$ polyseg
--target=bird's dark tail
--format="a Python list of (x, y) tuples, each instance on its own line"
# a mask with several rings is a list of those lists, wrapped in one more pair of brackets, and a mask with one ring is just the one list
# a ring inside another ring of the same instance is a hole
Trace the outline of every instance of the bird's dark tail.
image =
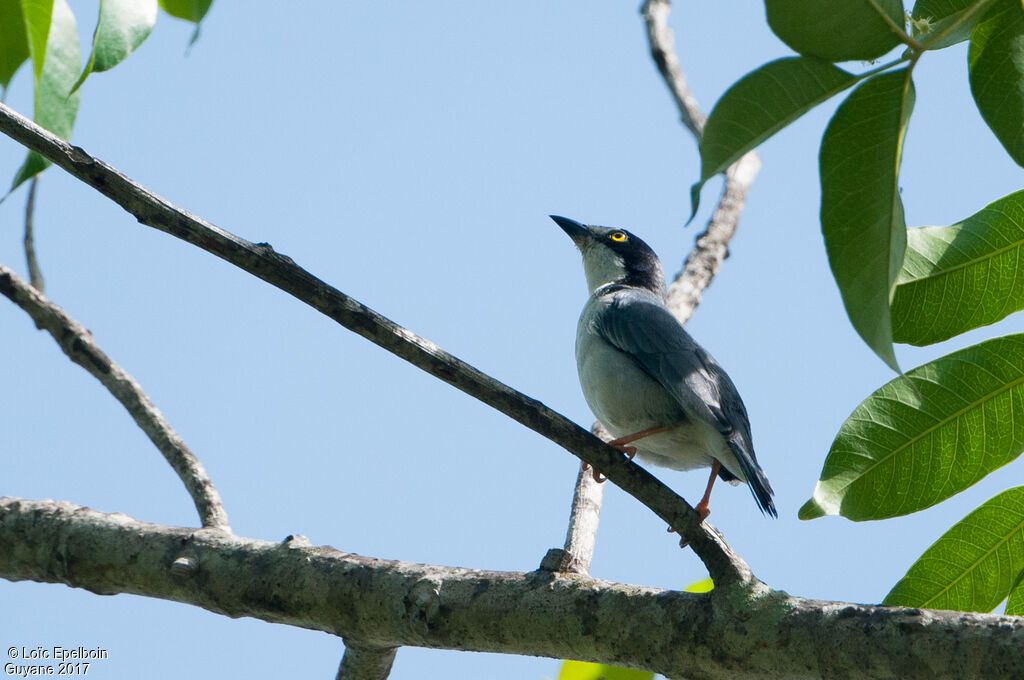
[(777, 519), (778, 514), (772, 498), (774, 492), (764, 472), (761, 468), (753, 454), (735, 434), (728, 438), (728, 443), (741, 468), (757, 504), (762, 513)]

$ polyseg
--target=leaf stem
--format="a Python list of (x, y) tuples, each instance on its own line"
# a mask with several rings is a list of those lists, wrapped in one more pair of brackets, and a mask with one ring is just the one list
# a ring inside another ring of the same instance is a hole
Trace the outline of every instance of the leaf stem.
[(896, 23), (879, 5), (876, 0), (867, 0), (878, 14), (890, 27), (897, 35), (901, 41), (907, 45), (913, 50), (917, 51), (921, 50), (921, 44), (908, 35), (902, 26)]

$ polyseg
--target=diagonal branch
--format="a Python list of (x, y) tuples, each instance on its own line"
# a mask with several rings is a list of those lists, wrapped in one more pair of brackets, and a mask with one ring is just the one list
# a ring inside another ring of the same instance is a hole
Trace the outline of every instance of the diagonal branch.
[(718, 203), (705, 229), (698, 237), (682, 268), (668, 289), (667, 305), (674, 315), (684, 324), (690, 317), (701, 300), (703, 292), (709, 285), (728, 255), (728, 246), (737, 228), (747, 193), (761, 165), (758, 155), (750, 151), (726, 169), (724, 186)]
[(1024, 664), (1024, 618), (807, 600), (762, 587), (726, 598), (612, 583), (579, 575), (539, 571), (524, 573), (492, 572), (372, 559), (293, 541), (274, 543), (215, 532), (147, 524), (122, 514), (107, 514), (67, 503), (0, 498), (0, 578), (61, 583), (103, 594), (131, 593), (190, 604), (231, 617), (245, 616), (330, 633), (376, 648), (411, 646), (577, 659), (655, 671), (670, 677), (741, 680), (768, 678), (940, 680), (1019, 677)]
[[(751, 150), (733, 164), (725, 171), (725, 184), (718, 204), (704, 232), (699, 235), (681, 270), (676, 276), (668, 290), (668, 308), (684, 323), (689, 319), (700, 302), (702, 295), (728, 255), (728, 245), (736, 230), (748, 190), (760, 168), (760, 158)], [(674, 47), (674, 35), (667, 22), (671, 7), (671, 0), (645, 0), (641, 9), (646, 25), (651, 55), (678, 107), (683, 123), (692, 133), (697, 141), (701, 141), (705, 117), (689, 89)]]
[[(760, 158), (752, 150), (728, 167), (725, 173), (725, 184), (718, 204), (704, 232), (699, 235), (681, 270), (676, 276), (668, 290), (668, 307), (683, 324), (688, 320), (701, 300), (702, 295), (728, 255), (728, 245), (736, 230), (748, 190), (760, 168)], [(651, 54), (666, 84), (678, 106), (683, 123), (692, 133), (697, 141), (701, 141), (705, 117), (689, 89), (674, 47), (673, 33), (668, 24), (668, 17), (671, 10), (671, 0), (645, 0), (641, 10), (646, 25)]]
[(117, 203), (141, 222), (204, 249), (290, 294), (345, 327), (499, 411), (554, 442), (601, 471), (618, 486), (641, 502), (686, 538), (719, 586), (738, 583), (749, 584), (754, 580), (749, 568), (714, 531), (701, 525), (700, 518), (690, 505), (647, 471), (628, 460), (621, 453), (546, 406), (483, 373), (320, 280), (265, 243), (254, 244), (190, 214), (153, 193), (80, 148), (68, 144), (0, 102), (0, 131), (24, 146), (35, 151)]
[(161, 453), (181, 479), (192, 498), (204, 527), (215, 528), (230, 532), (228, 519), (217, 491), (202, 465), (149, 399), (136, 381), (102, 351), (93, 339), (91, 333), (45, 297), (38, 289), (24, 281), (8, 268), (0, 264), (0, 293), (24, 310), (35, 322), (38, 327), (50, 333), (67, 356), (101, 382), (124, 407)]

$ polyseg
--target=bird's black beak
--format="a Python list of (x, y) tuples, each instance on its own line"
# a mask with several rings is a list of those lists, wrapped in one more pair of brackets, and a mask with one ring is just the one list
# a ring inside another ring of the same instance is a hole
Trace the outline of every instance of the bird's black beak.
[(554, 215), (550, 215), (551, 219), (568, 235), (579, 248), (582, 248), (591, 238), (589, 229), (584, 225), (574, 220), (565, 217)]

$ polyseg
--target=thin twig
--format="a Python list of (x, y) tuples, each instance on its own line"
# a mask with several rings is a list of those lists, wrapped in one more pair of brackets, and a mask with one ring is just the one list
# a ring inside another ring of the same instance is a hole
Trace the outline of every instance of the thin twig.
[[(604, 486), (594, 478), (593, 471), (581, 464), (576, 480), (564, 548), (564, 560), (560, 570), (580, 574), (588, 574), (594, 553), (602, 503)], [(600, 423), (595, 422), (591, 429), (594, 434), (606, 442), (614, 439)]]
[(30, 284), (41, 292), (45, 292), (45, 282), (37, 258), (34, 241), (34, 212), (38, 178), (38, 174), (31, 179), (25, 208), (24, 235), (23, 240)]
[(483, 373), (320, 280), (266, 244), (254, 244), (194, 216), (154, 194), (100, 160), (62, 140), (0, 102), (0, 132), (41, 155), (117, 203), (140, 222), (188, 242), (231, 263), (290, 294), (354, 332), (485, 403), (549, 439), (601, 471), (618, 486), (641, 502), (685, 537), (718, 584), (751, 584), (755, 580), (747, 564), (712, 530), (701, 525), (700, 518), (687, 502), (641, 467), (625, 459), (621, 453), (551, 409)]
[(668, 16), (671, 10), (670, 0), (646, 0), (640, 10), (645, 21), (651, 55), (678, 107), (682, 122), (692, 133), (699, 143), (706, 117), (700, 110), (698, 103), (689, 89), (681, 66), (675, 50), (673, 33), (668, 24)]
[(345, 651), (336, 676), (336, 680), (386, 680), (390, 673), (397, 651), (397, 647), (368, 645), (345, 638)]
[[(668, 290), (668, 307), (683, 324), (691, 317), (703, 294), (728, 254), (728, 245), (736, 229), (744, 204), (746, 194), (760, 167), (760, 161), (755, 152), (748, 152), (725, 171), (726, 182), (718, 204), (704, 232), (699, 235), (680, 272), (674, 279)], [(683, 122), (700, 143), (705, 119), (688, 87), (675, 51), (673, 33), (667, 22), (671, 7), (671, 0), (646, 0), (641, 9), (646, 25), (651, 54), (666, 84), (678, 105)]]
[(90, 332), (49, 300), (36, 288), (25, 282), (7, 267), (0, 265), (0, 293), (24, 310), (35, 322), (37, 326), (49, 332), (67, 356), (99, 380), (125, 408), (162, 454), (181, 479), (194, 502), (204, 527), (230, 531), (227, 516), (217, 491), (202, 465), (152, 403), (135, 380), (103, 352), (94, 341)]
[(752, 150), (726, 169), (724, 186), (718, 203), (705, 229), (698, 237), (681, 270), (676, 276), (668, 291), (667, 306), (683, 324), (688, 320), (701, 300), (703, 291), (709, 286), (728, 254), (728, 247), (738, 225), (739, 218), (744, 206), (746, 195), (761, 165), (758, 155)]

